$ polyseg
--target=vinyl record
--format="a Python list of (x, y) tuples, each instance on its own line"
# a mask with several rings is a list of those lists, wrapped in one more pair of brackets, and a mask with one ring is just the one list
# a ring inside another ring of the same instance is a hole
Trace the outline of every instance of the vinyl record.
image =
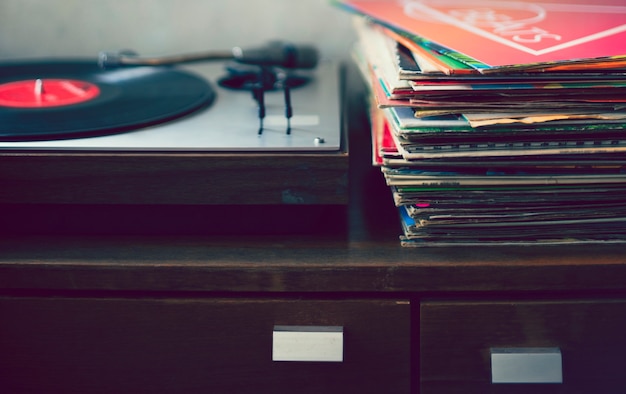
[(102, 70), (95, 61), (70, 61), (59, 60), (53, 61), (0, 64), (0, 141), (29, 141), (77, 138), (119, 133), (165, 122), (182, 117), (209, 106), (214, 99), (215, 93), (210, 84), (200, 76), (172, 67), (145, 67)]

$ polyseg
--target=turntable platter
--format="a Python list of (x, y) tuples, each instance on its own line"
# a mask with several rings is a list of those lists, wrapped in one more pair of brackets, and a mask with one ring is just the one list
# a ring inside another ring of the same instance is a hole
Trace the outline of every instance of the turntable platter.
[(95, 61), (38, 61), (0, 64), (0, 141), (32, 141), (77, 138), (120, 133), (180, 118), (209, 106), (215, 98), (215, 93), (211, 85), (205, 79), (190, 72), (170, 67), (146, 67), (127, 69), (102, 70)]

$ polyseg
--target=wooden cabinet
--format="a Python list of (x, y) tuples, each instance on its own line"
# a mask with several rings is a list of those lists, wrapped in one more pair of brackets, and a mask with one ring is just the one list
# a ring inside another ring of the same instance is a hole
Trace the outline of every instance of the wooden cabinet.
[[(488, 301), (424, 301), (420, 306), (420, 394), (451, 393), (617, 393), (626, 392), (626, 376), (623, 372), (626, 347), (626, 299), (565, 299)], [(493, 349), (515, 349), (520, 352), (533, 351), (539, 349), (555, 349), (559, 351), (562, 364), (562, 383), (492, 383), (492, 365), (491, 351)]]
[[(257, 205), (227, 205), (240, 203), (203, 189), (202, 183), (182, 185), (184, 179), (204, 180), (222, 165), (201, 155), (151, 153), (148, 157), (109, 152), (99, 166), (93, 156), (0, 153), (0, 183), (6, 188), (0, 209), (0, 393), (225, 393), (230, 394), (337, 393), (432, 394), (513, 393), (625, 393), (626, 313), (626, 246), (620, 245), (505, 247), (400, 248), (397, 212), (379, 169), (371, 167), (369, 125), (357, 96), (344, 116), (349, 129), (349, 183), (315, 172), (323, 187), (315, 190), (330, 198), (315, 205), (272, 205), (278, 200), (266, 194)], [(343, 362), (272, 362), (273, 334), (276, 325), (342, 327)], [(562, 360), (562, 384), (491, 384), (491, 349), (529, 348), (558, 349)], [(232, 174), (219, 179), (237, 182), (237, 190), (254, 193), (254, 179), (262, 178), (267, 159), (250, 168), (244, 179)], [(156, 169), (138, 184), (135, 164)], [(62, 172), (52, 174), (40, 164), (54, 162)], [(345, 156), (327, 164), (343, 170)], [(155, 182), (159, 184), (159, 193), (142, 195)], [(288, 182), (309, 180), (294, 173)], [(345, 205), (344, 186), (349, 188), (350, 203)], [(297, 164), (296, 156), (282, 159)], [(56, 191), (43, 197), (41, 190)]]
[[(336, 300), (241, 298), (135, 298), (1, 297), (0, 306), (0, 391), (7, 393), (37, 392), (44, 393), (182, 392), (187, 393), (341, 393), (348, 387), (360, 393), (409, 393), (410, 367), (410, 303), (403, 300)], [(272, 333), (275, 325), (316, 326), (343, 326), (344, 337), (343, 362), (272, 361)]]

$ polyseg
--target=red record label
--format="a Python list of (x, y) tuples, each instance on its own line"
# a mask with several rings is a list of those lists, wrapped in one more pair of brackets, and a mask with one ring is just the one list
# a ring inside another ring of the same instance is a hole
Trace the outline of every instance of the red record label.
[(36, 108), (55, 107), (71, 105), (85, 102), (96, 98), (100, 93), (100, 89), (94, 84), (85, 81), (66, 79), (36, 79), (30, 80), (18, 81), (0, 84), (0, 106), (19, 108)]

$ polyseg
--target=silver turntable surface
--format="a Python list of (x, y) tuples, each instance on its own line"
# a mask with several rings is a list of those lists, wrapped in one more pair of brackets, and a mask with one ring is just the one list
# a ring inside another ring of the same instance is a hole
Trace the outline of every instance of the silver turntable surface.
[(309, 71), (312, 80), (303, 86), (291, 89), (291, 100), (293, 111), (291, 122), (291, 132), (287, 133), (287, 120), (285, 116), (285, 104), (283, 90), (265, 92), (266, 115), (262, 134), (258, 133), (259, 126), (258, 107), (250, 92), (227, 89), (218, 85), (217, 80), (226, 74), (224, 63), (213, 63), (184, 66), (184, 69), (208, 80), (217, 93), (216, 98), (210, 106), (191, 115), (158, 125), (111, 135), (83, 138), (41, 141), (0, 142), (0, 150), (89, 151), (187, 151), (212, 152), (328, 152), (341, 150), (341, 122), (339, 65), (324, 59), (315, 70)]

